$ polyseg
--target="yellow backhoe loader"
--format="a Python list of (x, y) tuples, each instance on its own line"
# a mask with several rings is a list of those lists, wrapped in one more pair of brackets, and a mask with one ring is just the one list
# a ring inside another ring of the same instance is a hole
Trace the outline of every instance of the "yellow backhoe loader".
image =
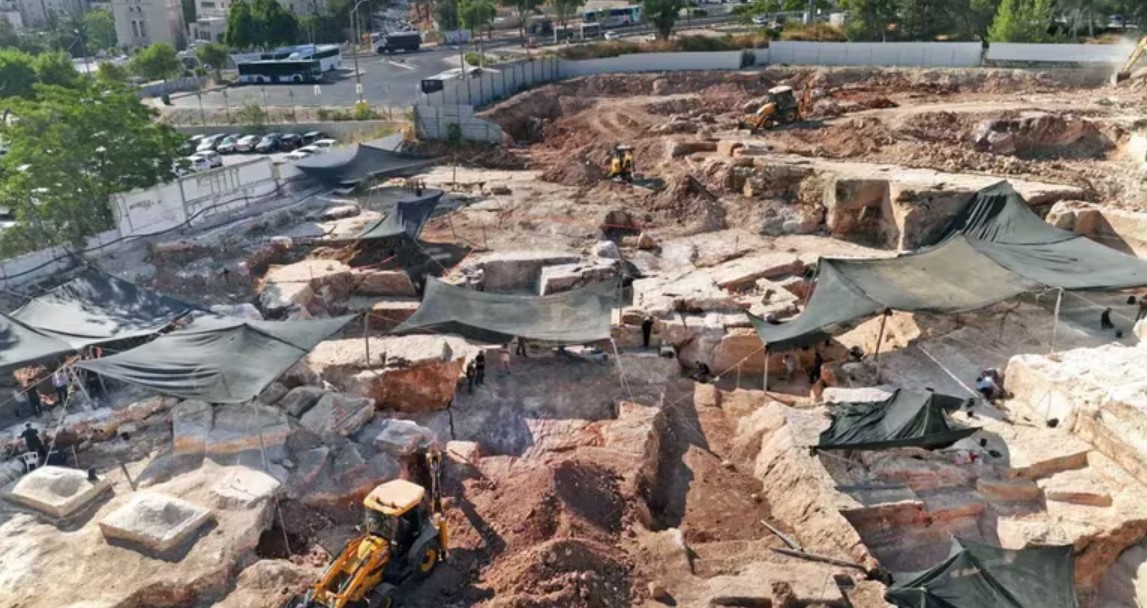
[(364, 498), (364, 516), (359, 535), (346, 543), (339, 554), (334, 557), (321, 577), (303, 595), (294, 597), (283, 608), (392, 608), (394, 600), (393, 595), (400, 585), (409, 581), (424, 578), (445, 558), (448, 545), (448, 531), (441, 507), (440, 487), (441, 455), (436, 449), (426, 454), (431, 486), (429, 500), (424, 486), (405, 480), (393, 480), (377, 486)]
[(1113, 84), (1129, 79), (1137, 62), (1147, 54), (1147, 36), (1143, 36), (1139, 41), (1126, 62), (1118, 72), (1113, 76)]
[(619, 180), (628, 183), (632, 183), (634, 178), (634, 168), (635, 164), (633, 147), (626, 145), (617, 145), (614, 149), (611, 156), (609, 170), (606, 178)]
[(769, 90), (767, 99), (754, 114), (744, 116), (740, 122), (740, 128), (747, 129), (753, 134), (780, 125), (793, 123), (803, 119), (809, 108), (811, 95), (811, 90), (806, 86), (799, 103), (791, 86), (778, 86)]

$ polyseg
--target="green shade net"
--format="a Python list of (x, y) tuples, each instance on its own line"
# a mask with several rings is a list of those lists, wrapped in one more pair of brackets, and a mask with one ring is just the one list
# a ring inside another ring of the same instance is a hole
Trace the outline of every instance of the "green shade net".
[(1073, 549), (1072, 545), (1027, 548), (1019, 550), (1009, 550), (961, 539), (953, 539), (949, 558), (925, 572), (893, 574), (893, 582), (884, 599), (901, 608), (1078, 608), (1079, 604), (1074, 587)]
[(887, 400), (876, 402), (844, 403), (833, 407), (831, 427), (821, 433), (817, 449), (824, 450), (835, 449), (874, 450), (910, 446), (932, 449), (946, 448), (980, 429), (955, 425), (949, 421), (946, 412), (957, 410), (967, 400), (930, 391), (898, 389)]

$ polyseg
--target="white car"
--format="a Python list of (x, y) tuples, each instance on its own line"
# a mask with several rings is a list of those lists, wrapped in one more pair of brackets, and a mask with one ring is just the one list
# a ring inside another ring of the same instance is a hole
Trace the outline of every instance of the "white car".
[(185, 157), (189, 167), (192, 172), (201, 172), (210, 170), (212, 167), (209, 159), (197, 153), (187, 157)]
[(211, 150), (201, 151), (195, 153), (194, 156), (199, 156), (208, 160), (211, 168), (215, 168), (222, 167), (223, 163), (222, 157), (218, 152)]
[(326, 151), (332, 148), (338, 144), (337, 140), (331, 139), (321, 139), (314, 142), (310, 145), (322, 151)]
[(243, 137), (242, 137), (235, 143), (235, 152), (246, 153), (254, 152), (256, 146), (262, 138), (256, 135), (248, 135)]
[(298, 149), (287, 154), (284, 156), (284, 160), (293, 162), (302, 160), (314, 155), (314, 153), (310, 151), (302, 149)]
[(604, 39), (608, 41), (617, 40), (620, 38), (619, 34), (615, 31), (610, 30), (604, 33)]
[(308, 145), (298, 148), (295, 152), (304, 152), (311, 156), (323, 153), (327, 150), (317, 146), (313, 145)]

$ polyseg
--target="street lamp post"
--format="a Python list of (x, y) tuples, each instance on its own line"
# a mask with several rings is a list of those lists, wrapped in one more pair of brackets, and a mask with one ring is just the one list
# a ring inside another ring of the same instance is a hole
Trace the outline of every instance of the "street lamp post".
[(358, 0), (351, 10), (351, 20), (352, 34), (354, 37), (352, 48), (356, 82), (356, 92), (359, 104), (363, 103), (363, 92), (358, 62), (358, 47), (360, 40), (360, 33), (358, 27), (359, 18), (358, 17), (358, 10), (361, 5), (369, 0)]

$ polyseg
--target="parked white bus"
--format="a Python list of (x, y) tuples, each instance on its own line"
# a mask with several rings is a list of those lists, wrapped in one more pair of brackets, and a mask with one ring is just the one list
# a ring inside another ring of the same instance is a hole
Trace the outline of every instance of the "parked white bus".
[(267, 53), (263, 54), (262, 59), (267, 60), (288, 60), (295, 61), (318, 60), (323, 72), (333, 71), (341, 68), (342, 62), (341, 47), (337, 45), (318, 45), (309, 44), (297, 46), (279, 48)]

